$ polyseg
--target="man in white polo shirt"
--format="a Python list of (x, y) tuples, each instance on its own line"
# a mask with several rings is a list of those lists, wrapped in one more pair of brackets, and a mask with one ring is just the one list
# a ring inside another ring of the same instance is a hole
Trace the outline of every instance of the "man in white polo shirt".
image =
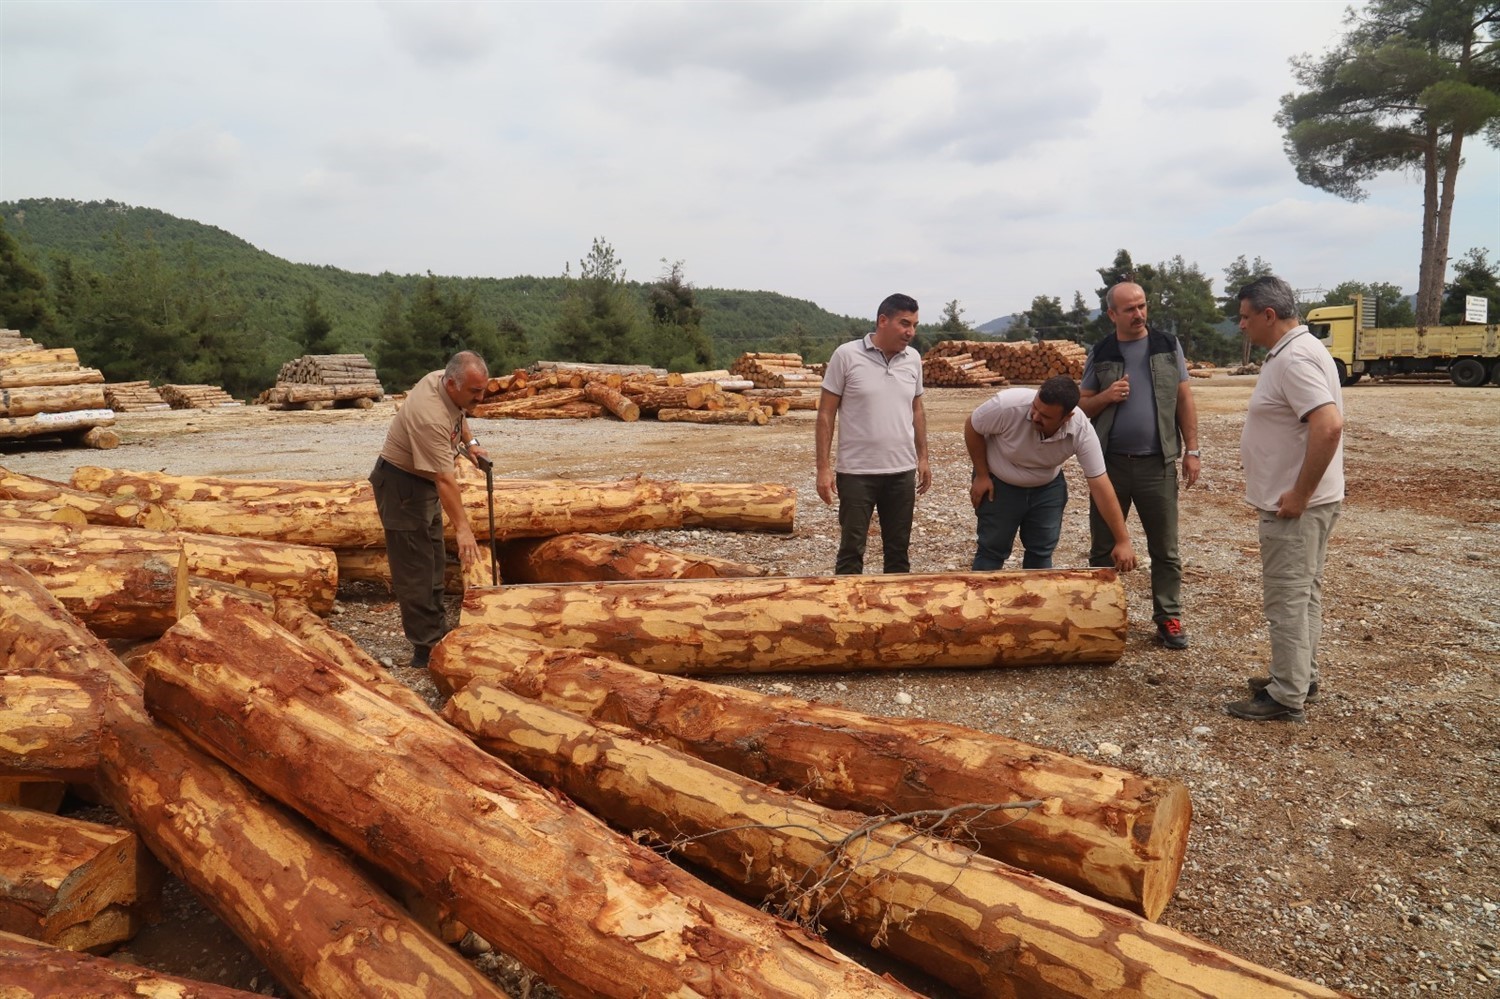
[[(918, 303), (903, 293), (888, 296), (879, 306), (875, 331), (838, 347), (829, 359), (822, 384), (815, 430), (816, 480), (819, 497), (828, 505), (838, 498), (841, 535), (835, 574), (861, 574), (871, 514), (878, 513), (883, 544), (883, 572), (909, 572), (909, 544), (916, 497), (926, 492), (931, 480), (928, 458), (920, 355), (909, 344), (917, 329)], [(837, 464), (830, 460), (836, 421), (838, 425)]]
[(1253, 344), (1268, 350), (1253, 391), (1242, 433), (1241, 459), (1245, 475), (1247, 501), (1258, 510), (1260, 552), (1263, 574), (1263, 604), (1269, 627), (1271, 654), (1269, 677), (1249, 678), (1250, 698), (1226, 704), (1228, 713), (1247, 720), (1305, 722), (1304, 706), (1318, 694), (1317, 651), (1322, 629), (1322, 581), (1328, 543), (1344, 498), (1342, 399), (1337, 370), (1327, 349), (1299, 320), (1294, 292), (1283, 279), (1267, 275), (1243, 287), (1238, 294), (1240, 328)]
[(1111, 554), (1116, 569), (1123, 572), (1135, 568), (1136, 560), (1120, 505), (1108, 477), (1098, 437), (1090, 421), (1077, 407), (1080, 396), (1078, 385), (1065, 375), (1046, 380), (1038, 390), (1007, 388), (980, 405), (965, 422), (964, 439), (974, 470), (970, 496), (978, 519), (978, 541), (973, 570), (1000, 570), (1010, 555), (1018, 532), (1024, 549), (1022, 569), (1048, 569), (1059, 538), (1068, 489), (1061, 468), (1066, 459), (1077, 454), (1093, 500), (1115, 539)]

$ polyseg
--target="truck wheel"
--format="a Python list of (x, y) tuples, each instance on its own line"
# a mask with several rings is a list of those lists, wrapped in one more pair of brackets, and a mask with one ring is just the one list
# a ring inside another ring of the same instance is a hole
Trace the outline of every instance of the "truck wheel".
[(1461, 387), (1477, 387), (1483, 385), (1487, 378), (1487, 372), (1483, 363), (1473, 358), (1464, 358), (1454, 362), (1450, 368), (1450, 377), (1454, 385)]
[(1343, 361), (1335, 358), (1334, 362), (1336, 369), (1338, 381), (1341, 386), (1347, 386), (1352, 384), (1353, 382), (1349, 376), (1347, 368)]
[(1500, 386), (1500, 360), (1496, 360), (1492, 367), (1490, 380), (1492, 384)]

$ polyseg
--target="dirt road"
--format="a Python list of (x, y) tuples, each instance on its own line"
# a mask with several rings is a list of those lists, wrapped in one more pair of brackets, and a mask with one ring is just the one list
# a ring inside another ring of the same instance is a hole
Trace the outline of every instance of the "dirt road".
[[(1363, 996), (1494, 996), (1500, 988), (1500, 664), (1500, 389), (1363, 383), (1346, 390), (1348, 498), (1329, 551), (1322, 697), (1303, 726), (1242, 723), (1223, 714), (1222, 703), (1243, 695), (1244, 677), (1263, 672), (1268, 638), (1260, 608), (1255, 524), (1242, 502), (1237, 442), (1252, 378), (1197, 380), (1204, 480), (1181, 501), (1188, 651), (1167, 652), (1154, 643), (1146, 572), (1128, 577), (1132, 622), (1127, 652), (1113, 667), (791, 676), (740, 681), (746, 686), (832, 701), (872, 713), (930, 717), (988, 730), (1187, 783), (1196, 815), (1182, 884), (1161, 921), (1266, 965)], [(757, 429), (595, 421), (477, 421), (501, 474), (519, 477), (616, 478), (633, 474), (690, 480), (776, 480), (797, 487), (797, 531), (788, 536), (656, 532), (655, 543), (761, 563), (793, 575), (830, 572), (837, 536), (836, 519), (813, 489), (812, 415), (802, 412)], [(392, 412), (388, 402), (366, 412), (276, 413), (262, 410), (125, 415), (117, 427), (125, 443), (115, 451), (3, 451), (0, 465), (64, 480), (80, 464), (254, 477), (353, 478), (367, 474)], [(927, 397), (935, 486), (919, 504), (911, 562), (918, 572), (964, 568), (974, 552), (961, 423), (987, 390), (931, 390)], [(165, 927), (130, 945), (136, 958), (184, 974), (272, 992), (268, 976), (230, 942), (198, 939), (213, 926), (184, 899)], [(387, 596), (350, 590), (333, 619), (377, 655), (402, 662), (407, 650)], [(1086, 490), (1074, 466), (1058, 565), (1086, 564)]]

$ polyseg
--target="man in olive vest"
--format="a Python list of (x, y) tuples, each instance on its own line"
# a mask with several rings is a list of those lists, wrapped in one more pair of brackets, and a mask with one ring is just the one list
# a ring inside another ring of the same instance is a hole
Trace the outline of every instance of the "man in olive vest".
[[(1148, 328), (1146, 292), (1134, 282), (1121, 282), (1106, 292), (1107, 311), (1117, 330), (1092, 348), (1083, 374), (1079, 408), (1091, 419), (1104, 450), (1108, 478), (1126, 516), (1134, 504), (1146, 536), (1150, 560), (1154, 619), (1160, 640), (1169, 649), (1185, 649), (1189, 642), (1181, 621), (1181, 563), (1178, 551), (1178, 458), (1182, 459), (1182, 473), (1188, 488), (1196, 483), (1201, 469), (1195, 404), (1182, 348), (1176, 337)], [(1090, 503), (1091, 566), (1112, 566), (1113, 534), (1095, 504)]]

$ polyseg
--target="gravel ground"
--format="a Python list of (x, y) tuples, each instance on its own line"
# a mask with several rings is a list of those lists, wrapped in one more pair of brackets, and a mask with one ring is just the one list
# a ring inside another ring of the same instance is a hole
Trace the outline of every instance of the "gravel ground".
[[(1304, 726), (1240, 722), (1223, 713), (1222, 703), (1243, 696), (1244, 677), (1263, 672), (1268, 639), (1260, 607), (1255, 521), (1242, 502), (1236, 446), (1253, 378), (1221, 376), (1197, 381), (1204, 479), (1181, 500), (1188, 651), (1165, 651), (1154, 640), (1147, 573), (1127, 576), (1132, 622), (1125, 655), (1114, 666), (749, 677), (732, 683), (829, 702), (876, 714), (942, 719), (1186, 783), (1196, 814), (1179, 889), (1161, 921), (1259, 963), (1362, 996), (1500, 996), (1500, 610), (1500, 477), (1492, 458), (1500, 427), (1500, 391), (1427, 384), (1361, 384), (1346, 390), (1348, 500), (1331, 544), (1326, 583), (1323, 695)], [(638, 535), (657, 544), (762, 564), (792, 575), (830, 572), (837, 536), (835, 512), (816, 500), (812, 463), (812, 413), (794, 413), (761, 429), (601, 421), (476, 421), (502, 475), (611, 479), (633, 474), (701, 481), (786, 481), (800, 497), (796, 531), (788, 536), (671, 531)], [(0, 449), (0, 463), (22, 472), (65, 479), (78, 464), (253, 477), (347, 478), (366, 475), (392, 413), (388, 402), (368, 411), (276, 413), (261, 409), (123, 415), (117, 428), (125, 443), (113, 452)], [(918, 505), (911, 563), (917, 572), (964, 569), (974, 549), (961, 421), (989, 392), (946, 388), (927, 394), (934, 486)], [(282, 995), (263, 968), (179, 885), (172, 885), (164, 924), (141, 934), (120, 956), (176, 973)], [(409, 654), (390, 597), (367, 586), (345, 586), (333, 622), (391, 665)], [(1086, 565), (1086, 490), (1074, 464), (1058, 565)], [(480, 959), (515, 996), (526, 993), (526, 977), (501, 958)], [(436, 700), (426, 674), (394, 665), (393, 673)]]

